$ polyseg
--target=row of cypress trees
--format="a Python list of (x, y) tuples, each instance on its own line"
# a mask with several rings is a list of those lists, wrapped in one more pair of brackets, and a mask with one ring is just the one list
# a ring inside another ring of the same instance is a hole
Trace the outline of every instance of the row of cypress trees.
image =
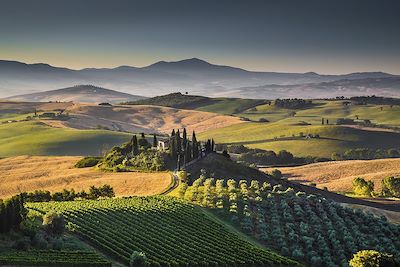
[(20, 195), (18, 195), (4, 201), (0, 199), (0, 233), (4, 233), (8, 232), (12, 229), (18, 229), (20, 224), (23, 220), (26, 214), (25, 209), (23, 203), (23, 197)]
[(182, 136), (179, 129), (175, 133), (175, 129), (173, 129), (169, 140), (169, 151), (172, 158), (178, 162), (178, 169), (181, 164), (185, 165), (192, 160), (196, 159), (203, 156), (205, 154), (215, 151), (215, 145), (213, 139), (209, 139), (203, 144), (199, 141), (197, 141), (196, 134), (194, 130), (192, 133), (192, 137), (190, 141), (188, 138), (186, 128), (183, 128)]

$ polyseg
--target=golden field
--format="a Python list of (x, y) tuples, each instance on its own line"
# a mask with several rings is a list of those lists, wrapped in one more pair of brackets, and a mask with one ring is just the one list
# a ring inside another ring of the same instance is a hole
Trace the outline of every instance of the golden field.
[(48, 190), (52, 192), (60, 191), (65, 188), (69, 189), (73, 188), (75, 191), (88, 190), (91, 185), (100, 186), (104, 184), (108, 184), (112, 186), (117, 196), (128, 196), (130, 195), (141, 196), (158, 194), (162, 192), (171, 184), (172, 180), (171, 176), (168, 172), (152, 173), (107, 173), (96, 170), (92, 168), (74, 168), (74, 164), (82, 157), (70, 156), (55, 157), (39, 156), (20, 156), (0, 159), (0, 198), (6, 198), (21, 192), (39, 190)]
[[(303, 184), (316, 183), (318, 188), (326, 187), (331, 191), (344, 192), (348, 192), (352, 191), (352, 180), (357, 177), (361, 177), (368, 180), (372, 180), (375, 184), (375, 190), (378, 191), (381, 189), (381, 180), (386, 177), (391, 176), (400, 176), (400, 158), (395, 159), (360, 160), (339, 161), (316, 163), (302, 166), (277, 168), (281, 171), (283, 175), (292, 181), (303, 183)], [(270, 171), (276, 168), (264, 168), (263, 171)]]

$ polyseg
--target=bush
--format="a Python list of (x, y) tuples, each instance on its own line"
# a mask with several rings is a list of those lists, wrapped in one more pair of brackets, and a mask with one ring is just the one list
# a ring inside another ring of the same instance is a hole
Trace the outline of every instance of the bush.
[(383, 196), (400, 197), (400, 178), (391, 177), (387, 177), (382, 180), (382, 194)]
[(359, 178), (355, 178), (352, 183), (353, 187), (353, 190), (354, 194), (361, 196), (372, 196), (374, 188), (374, 183), (371, 181), (366, 181), (365, 179), (358, 177)]
[(274, 178), (279, 179), (283, 178), (282, 177), (282, 174), (280, 170), (276, 169), (272, 170), (271, 174)]
[(101, 157), (94, 157), (88, 156), (90, 157), (86, 157), (78, 161), (75, 165), (76, 168), (83, 168), (96, 166), (101, 159)]
[(130, 266), (133, 267), (143, 267), (147, 265), (146, 263), (147, 259), (147, 258), (143, 252), (134, 251), (131, 255), (130, 260)]
[(350, 267), (393, 267), (400, 266), (395, 261), (392, 255), (381, 253), (377, 251), (373, 250), (363, 250), (358, 252), (357, 252), (349, 262)]
[(49, 234), (57, 236), (61, 236), (64, 232), (65, 228), (65, 223), (64, 216), (53, 211), (50, 211), (43, 216), (43, 226), (44, 224), (46, 230)]

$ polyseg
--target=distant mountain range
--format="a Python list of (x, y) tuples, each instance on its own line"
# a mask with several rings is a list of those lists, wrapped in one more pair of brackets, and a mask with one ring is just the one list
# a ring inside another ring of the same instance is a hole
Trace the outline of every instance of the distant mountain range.
[(20, 95), (9, 97), (5, 99), (26, 102), (47, 102), (51, 101), (70, 102), (68, 101), (77, 102), (100, 103), (104, 102), (113, 103), (117, 103), (129, 101), (135, 101), (143, 99), (144, 97), (133, 95), (112, 90), (98, 87), (90, 85), (80, 85), (72, 87), (36, 93)]
[(400, 87), (399, 76), (381, 72), (365, 72), (340, 75), (321, 75), (313, 72), (299, 73), (255, 72), (228, 66), (215, 65), (196, 58), (173, 62), (161, 61), (145, 67), (140, 68), (128, 66), (122, 66), (115, 68), (90, 68), (79, 70), (55, 67), (45, 64), (29, 64), (13, 61), (0, 61), (0, 97), (45, 91), (57, 88), (69, 87), (76, 84), (92, 84), (136, 95), (150, 96), (161, 95), (178, 91), (207, 96), (242, 96), (259, 98), (294, 97), (333, 97), (339, 95), (349, 96), (363, 94), (372, 94), (390, 96), (400, 96)]

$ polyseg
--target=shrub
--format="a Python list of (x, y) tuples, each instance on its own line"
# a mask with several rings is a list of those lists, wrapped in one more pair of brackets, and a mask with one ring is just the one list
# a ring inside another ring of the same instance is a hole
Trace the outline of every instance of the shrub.
[(373, 191), (374, 187), (374, 183), (371, 181), (366, 181), (365, 179), (358, 177), (359, 178), (355, 178), (352, 183), (353, 187), (353, 190), (354, 194), (361, 196), (372, 196)]
[(276, 169), (272, 170), (271, 174), (274, 178), (279, 179), (283, 178), (282, 177), (282, 174), (280, 170)]
[(363, 250), (358, 252), (357, 252), (349, 262), (350, 267), (391, 267), (400, 266), (395, 261), (392, 255), (381, 253), (377, 251), (373, 250)]
[(94, 157), (88, 156), (90, 157), (85, 157), (77, 162), (75, 165), (76, 168), (81, 168), (92, 167), (98, 164), (98, 163), (101, 159), (101, 157)]
[(43, 225), (44, 225), (47, 232), (52, 235), (59, 236), (63, 234), (65, 229), (65, 223), (64, 216), (53, 211), (51, 211), (46, 213), (43, 217)]
[(382, 194), (383, 196), (387, 196), (400, 197), (400, 178), (391, 177), (387, 177), (383, 179), (382, 180)]
[(147, 259), (146, 255), (142, 252), (135, 251), (131, 254), (130, 261), (130, 266), (133, 267), (143, 267), (147, 265), (146, 263)]

